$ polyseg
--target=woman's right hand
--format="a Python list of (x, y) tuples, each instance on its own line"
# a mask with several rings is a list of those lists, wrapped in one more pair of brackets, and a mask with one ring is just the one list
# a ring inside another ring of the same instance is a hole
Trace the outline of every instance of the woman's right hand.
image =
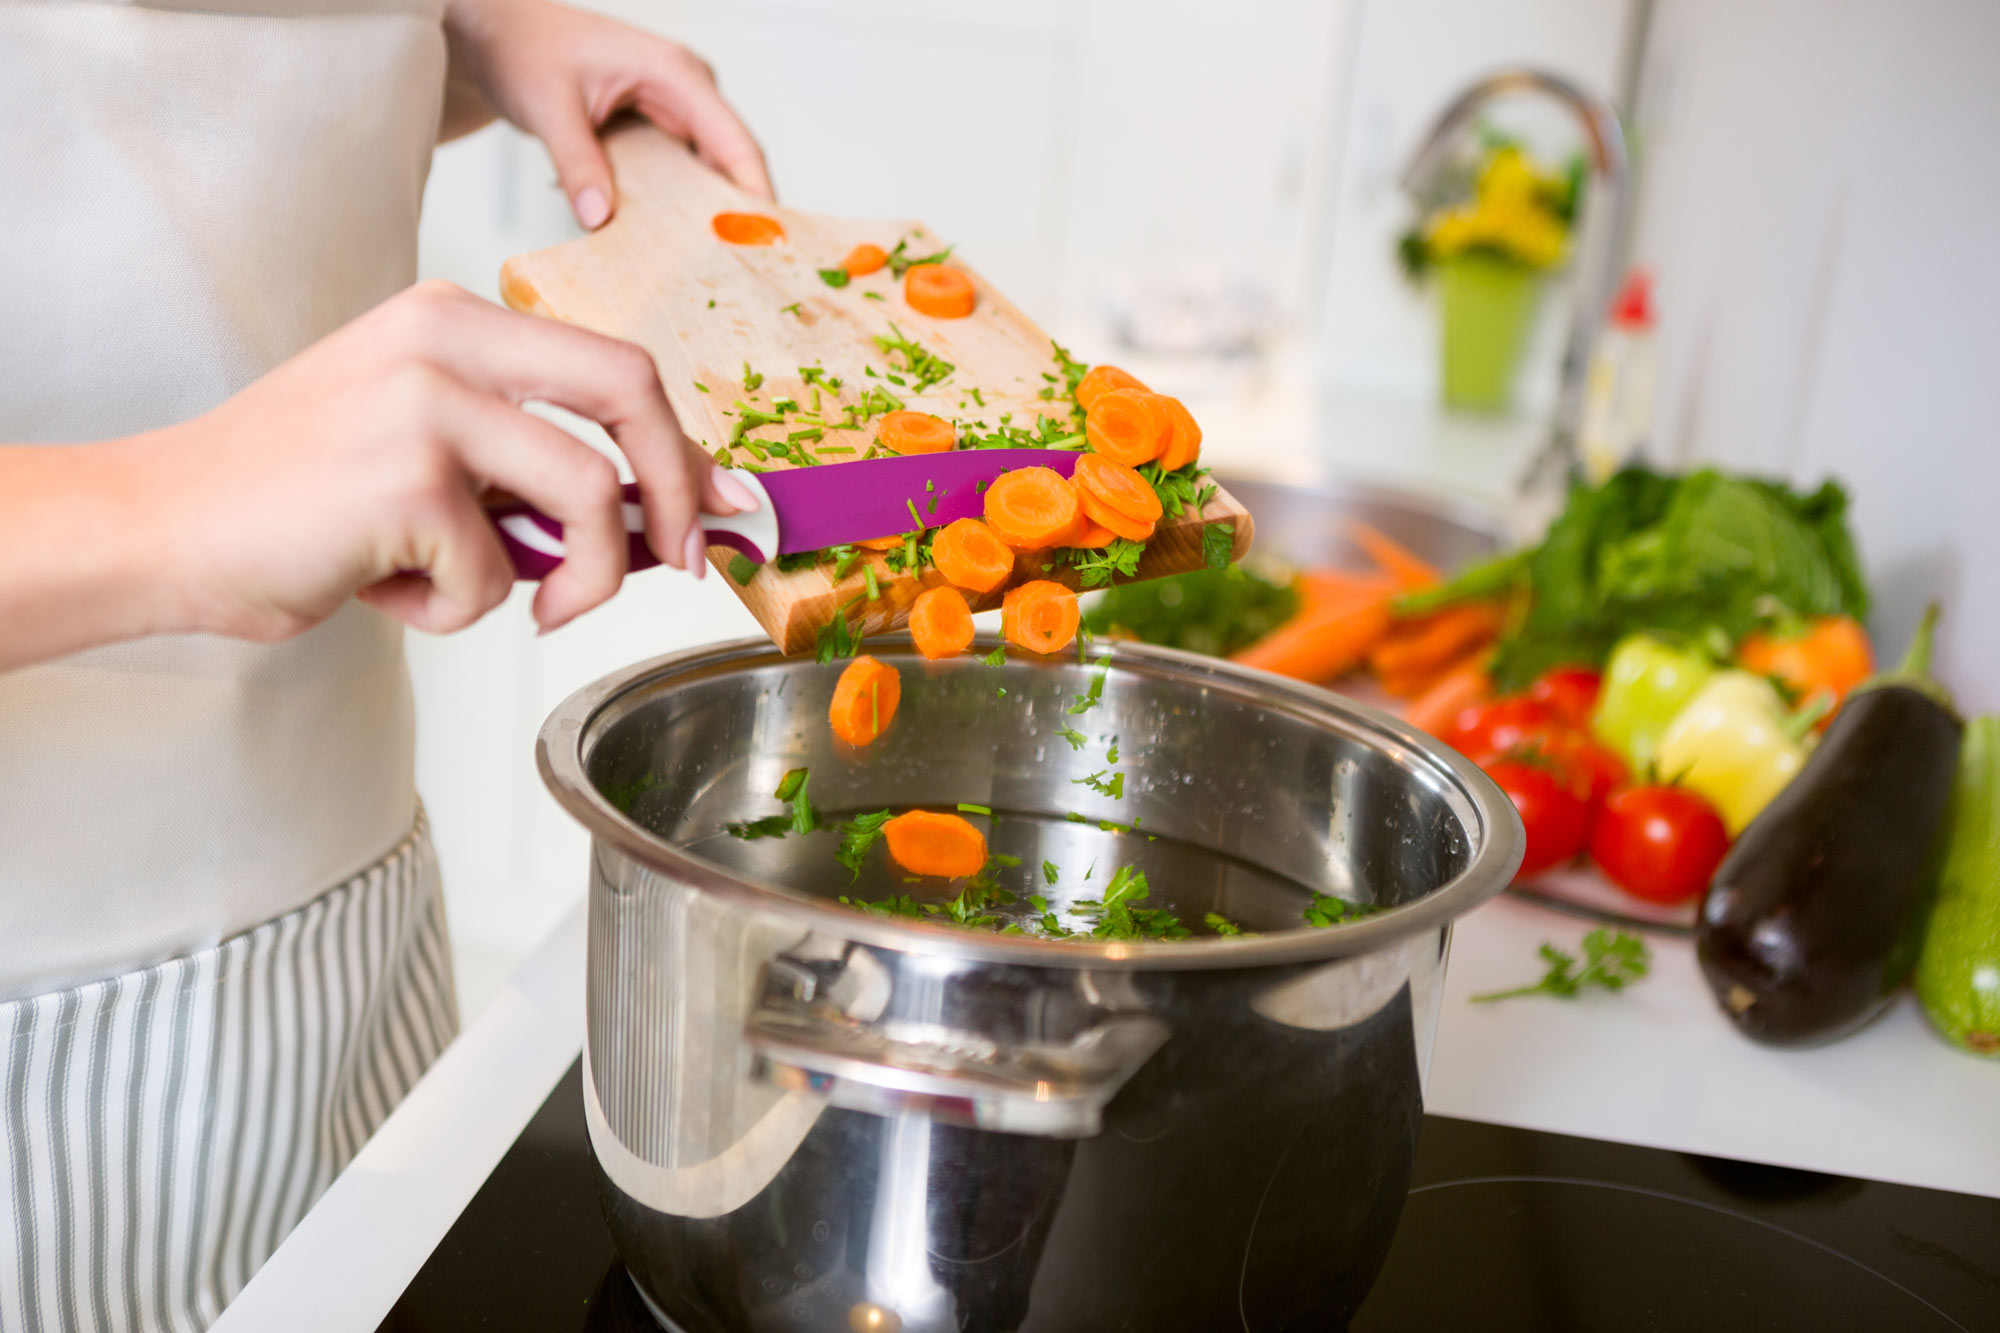
[(510, 491), (564, 523), (568, 555), (536, 592), (532, 613), (546, 632), (610, 598), (628, 569), (618, 472), (610, 459), (519, 406), (531, 398), (556, 404), (602, 424), (625, 453), (643, 495), (648, 542), (662, 562), (702, 575), (706, 566), (696, 510), (729, 515), (755, 502), (681, 433), (649, 355), (639, 347), (549, 320), (512, 313), (445, 283), (426, 283), (398, 295), (312, 346), (202, 417), (131, 441), (168, 575), (186, 599), (179, 616), (191, 628), (268, 642), (297, 634), (355, 595), (416, 628), (445, 633), (469, 625), (506, 598), (515, 575), (480, 500), (491, 489)]

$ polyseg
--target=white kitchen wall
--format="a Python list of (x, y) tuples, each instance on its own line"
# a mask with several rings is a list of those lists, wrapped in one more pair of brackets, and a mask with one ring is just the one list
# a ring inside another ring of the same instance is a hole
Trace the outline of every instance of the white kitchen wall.
[(1942, 671), (1970, 708), (2000, 708), (2000, 530), (1992, 506), (2000, 481), (2000, 250), (1994, 227), (2000, 203), (2000, 6), (1984, 1), (1659, 0), (1638, 104), (1649, 164), (1635, 235), (1635, 258), (1660, 272), (1659, 442), (1669, 461), (1714, 459), (1812, 481), (1831, 472), (1849, 484), (1859, 538), (1878, 593), (1877, 637), (1898, 651), (1927, 598), (1943, 598)]
[[(1194, 0), (966, 0), (604, 0), (598, 8), (686, 41), (714, 64), (723, 87), (763, 140), (781, 196), (797, 207), (867, 216), (922, 217), (1053, 330), (1089, 339), (1110, 289), (1206, 265), (1262, 283), (1287, 317), (1314, 306), (1313, 266), (1323, 232), (1353, 5), (1325, 0), (1264, 0), (1233, 6)], [(503, 612), (453, 639), (410, 638), (419, 709), (419, 777), (438, 837), (454, 926), (467, 972), (503, 965), (541, 937), (582, 890), (587, 840), (542, 792), (532, 764), (532, 736), (549, 709), (571, 690), (606, 672), (664, 651), (757, 630), (720, 583), (656, 572), (634, 579), (612, 604), (548, 639), (534, 638), (523, 590)], [(491, 297), (505, 257), (575, 234), (541, 149), (503, 126), (439, 150), (426, 199), (420, 266)]]

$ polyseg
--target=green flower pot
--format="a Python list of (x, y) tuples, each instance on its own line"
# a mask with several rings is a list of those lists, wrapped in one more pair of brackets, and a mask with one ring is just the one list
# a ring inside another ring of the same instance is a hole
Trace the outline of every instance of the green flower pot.
[(1488, 255), (1466, 254), (1440, 264), (1437, 270), (1443, 304), (1443, 397), (1447, 407), (1484, 412), (1503, 412), (1509, 408), (1521, 355), (1531, 330), (1542, 283), (1542, 273)]

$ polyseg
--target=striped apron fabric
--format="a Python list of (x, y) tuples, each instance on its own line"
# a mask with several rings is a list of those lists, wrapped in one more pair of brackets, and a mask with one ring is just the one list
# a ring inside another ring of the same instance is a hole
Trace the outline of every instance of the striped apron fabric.
[(409, 834), (377, 864), (287, 915), (203, 950), (111, 978), (0, 1005), (0, 1329), (10, 1333), (196, 1333), (212, 1322), (457, 1032), (457, 1010), (435, 858), (421, 809)]

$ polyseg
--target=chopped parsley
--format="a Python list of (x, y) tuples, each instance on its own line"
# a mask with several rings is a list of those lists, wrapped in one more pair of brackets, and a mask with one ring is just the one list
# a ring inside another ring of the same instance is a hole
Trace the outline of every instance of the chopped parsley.
[(848, 602), (841, 605), (832, 619), (819, 630), (816, 640), (816, 654), (818, 662), (825, 664), (837, 659), (852, 657), (862, 641), (862, 636), (856, 633), (847, 616), (848, 610), (863, 600), (860, 594)]
[(1072, 548), (1066, 552), (1067, 561), (1078, 571), (1079, 581), (1085, 589), (1109, 585), (1117, 577), (1133, 577), (1145, 552), (1145, 543), (1116, 536), (1108, 547), (1101, 549)]
[(1093, 674), (1090, 684), (1086, 693), (1077, 697), (1066, 711), (1068, 715), (1079, 715), (1088, 711), (1100, 702), (1111, 659), (1108, 654), (1099, 657), (1094, 665), (1098, 668)]
[(1209, 912), (1204, 915), (1204, 923), (1218, 936), (1240, 936), (1244, 934), (1243, 927), (1217, 912)]
[(1234, 523), (1220, 523), (1204, 527), (1202, 535), (1203, 556), (1206, 567), (1212, 570), (1224, 569), (1230, 565), (1234, 549)]
[(840, 842), (834, 858), (857, 879), (863, 861), (874, 844), (883, 835), (883, 828), (892, 816), (891, 811), (885, 810), (858, 815), (854, 819), (837, 825), (836, 830), (840, 835)]
[(894, 278), (901, 280), (909, 268), (922, 265), (941, 264), (950, 254), (953, 247), (949, 246), (932, 254), (919, 257), (909, 255), (907, 251), (907, 238), (899, 240), (894, 248), (889, 252), (886, 262)]
[(1642, 939), (1625, 932), (1597, 928), (1585, 935), (1582, 942), (1583, 958), (1580, 968), (1577, 958), (1548, 942), (1541, 944), (1538, 951), (1546, 966), (1545, 975), (1535, 984), (1471, 996), (1477, 1004), (1537, 993), (1571, 998), (1585, 988), (1595, 986), (1614, 993), (1649, 974), (1651, 953)]
[[(1042, 873), (1046, 884), (1053, 886), (1058, 882), (1060, 873), (1059, 867), (1053, 862), (1045, 859), (1041, 864)], [(1038, 910), (1045, 906), (1045, 903), (1037, 903)]]
[[(893, 336), (875, 335), (874, 343), (892, 358), (901, 356), (903, 363), (900, 369), (916, 382), (917, 388), (921, 390), (946, 379), (954, 372), (956, 366), (943, 360), (903, 333), (892, 321), (889, 328)], [(893, 373), (888, 377), (901, 383)]]
[(747, 585), (758, 571), (759, 566), (747, 556), (739, 553), (730, 560), (727, 567), (727, 572), (731, 579), (741, 586)]
[(790, 313), (797, 317), (802, 318), (801, 309), (801, 303), (795, 302), (780, 308), (780, 313)]
[(972, 813), (990, 817), (994, 813), (990, 807), (974, 803), (960, 802), (955, 806), (958, 811), (964, 813)]
[(841, 267), (817, 269), (818, 277), (828, 286), (832, 288), (844, 288), (850, 282), (850, 276), (847, 270)]
[(1006, 661), (1005, 645), (1001, 645), (980, 659), (984, 665), (991, 667), (997, 667), (1005, 665)]
[(1086, 777), (1072, 780), (1072, 785), (1084, 785), (1095, 791), (1115, 799), (1123, 799), (1124, 791), (1124, 776), (1122, 772), (1112, 773), (1107, 777), (1103, 770)]
[(1068, 742), (1073, 750), (1081, 750), (1088, 742), (1087, 736), (1064, 724), (1056, 732), (1057, 736)]
[[(746, 393), (754, 393), (762, 384), (765, 378), (761, 373), (754, 371), (746, 359), (743, 363), (743, 371), (742, 384)], [(743, 405), (738, 403), (739, 408)]]

